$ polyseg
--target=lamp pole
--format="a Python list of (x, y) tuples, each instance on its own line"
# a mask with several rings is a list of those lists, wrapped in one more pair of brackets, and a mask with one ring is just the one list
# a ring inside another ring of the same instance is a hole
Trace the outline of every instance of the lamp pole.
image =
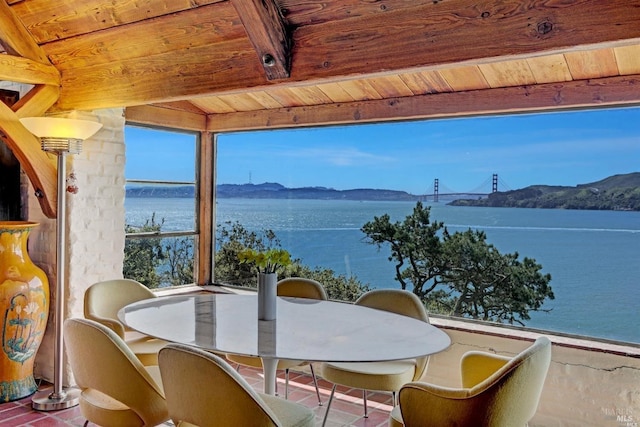
[(63, 388), (64, 325), (64, 314), (66, 279), (66, 154), (77, 154), (81, 152), (82, 141), (95, 133), (103, 126), (99, 123), (82, 120), (46, 117), (20, 118), (21, 123), (32, 133), (40, 138), (42, 151), (51, 152), (57, 155), (57, 213), (56, 236), (56, 297), (54, 309), (54, 378), (53, 385), (53, 393), (44, 391), (36, 394), (32, 399), (32, 408), (41, 411), (51, 411), (64, 409), (79, 405), (80, 390), (76, 388)]
[(66, 164), (66, 151), (55, 151), (57, 155), (57, 206), (56, 247), (56, 297), (54, 313), (55, 328), (54, 357), (54, 370), (53, 393), (44, 392), (38, 393), (32, 398), (32, 408), (41, 411), (50, 411), (64, 409), (79, 405), (80, 390), (75, 388), (63, 389), (63, 372), (64, 338), (63, 330), (64, 314), (66, 263), (66, 202), (65, 198)]

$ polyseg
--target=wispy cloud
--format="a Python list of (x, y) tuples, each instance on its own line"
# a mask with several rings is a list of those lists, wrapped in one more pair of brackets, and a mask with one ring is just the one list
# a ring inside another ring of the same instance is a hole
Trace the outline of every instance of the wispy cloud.
[(290, 149), (281, 152), (280, 155), (284, 157), (313, 160), (336, 166), (356, 166), (371, 165), (391, 163), (396, 163), (400, 160), (391, 156), (376, 154), (352, 147), (334, 148), (328, 147), (326, 148), (312, 148)]

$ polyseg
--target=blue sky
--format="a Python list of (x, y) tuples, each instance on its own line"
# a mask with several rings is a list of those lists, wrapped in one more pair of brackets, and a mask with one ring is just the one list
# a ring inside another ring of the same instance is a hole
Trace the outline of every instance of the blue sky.
[[(491, 189), (491, 174), (498, 173), (500, 190), (515, 189), (535, 184), (574, 185), (596, 181), (611, 175), (640, 171), (640, 108), (615, 109), (422, 121), (224, 134), (218, 137), (217, 182), (234, 184), (276, 182), (288, 187), (321, 186), (343, 190), (354, 188), (380, 188), (402, 190), (415, 194), (432, 193), (434, 178), (439, 179), (441, 193), (451, 190), (459, 192)], [(136, 128), (128, 128), (126, 132), (127, 154), (126, 178), (193, 180), (193, 137), (177, 134), (150, 133)]]

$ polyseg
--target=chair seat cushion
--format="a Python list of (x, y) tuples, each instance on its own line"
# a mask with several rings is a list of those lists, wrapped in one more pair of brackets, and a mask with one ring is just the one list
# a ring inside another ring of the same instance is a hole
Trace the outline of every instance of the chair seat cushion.
[(94, 389), (87, 388), (81, 392), (79, 403), (81, 413), (83, 417), (96, 424), (106, 426), (110, 425), (117, 426), (143, 426), (144, 422), (132, 409), (115, 399)]
[(315, 415), (312, 410), (300, 404), (282, 399), (274, 396), (259, 393), (260, 396), (266, 404), (275, 414), (283, 427), (315, 427)]
[(321, 369), (321, 376), (325, 379), (333, 383), (347, 385), (354, 388), (384, 391), (397, 391), (405, 384), (413, 380), (416, 365), (414, 360), (401, 360), (397, 361), (376, 362), (358, 363), (323, 363)]

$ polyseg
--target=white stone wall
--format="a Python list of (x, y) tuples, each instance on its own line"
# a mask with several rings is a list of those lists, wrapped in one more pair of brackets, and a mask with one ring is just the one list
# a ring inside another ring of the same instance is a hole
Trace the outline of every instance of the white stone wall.
[[(67, 234), (65, 308), (65, 317), (83, 317), (83, 295), (87, 287), (98, 281), (122, 277), (124, 250), (124, 212), (125, 182), (124, 112), (121, 108), (88, 112), (75, 112), (65, 116), (81, 119), (96, 120), (103, 124), (103, 128), (95, 135), (83, 143), (82, 154), (67, 156), (67, 175), (75, 174), (78, 190), (77, 194), (66, 193), (67, 211)], [(29, 247), (32, 260), (48, 273), (52, 295), (51, 308), (55, 307), (56, 287), (56, 221), (47, 218), (43, 215), (38, 202), (33, 193), (33, 187), (29, 185), (29, 220), (38, 221), (41, 225), (32, 232)], [(54, 324), (51, 310), (45, 337), (36, 358), (35, 376), (49, 381), (53, 381), (54, 341)], [(72, 382), (69, 366), (65, 362), (64, 377), (65, 386)], [(56, 156), (50, 156), (55, 163)]]
[[(640, 350), (631, 348), (635, 355), (626, 356), (606, 351), (606, 344), (590, 350), (562, 342), (564, 338), (547, 335), (554, 343), (552, 347), (552, 359), (536, 415), (528, 425), (532, 427), (583, 427), (587, 426), (608, 427), (618, 427), (640, 425)], [(460, 376), (459, 363), (463, 354), (468, 351), (483, 351), (510, 356), (514, 356), (530, 345), (531, 341), (483, 333), (479, 330), (462, 331), (444, 328), (452, 339), (452, 345), (446, 350), (431, 357), (427, 373), (423, 376), (422, 381), (450, 387), (460, 387)]]

